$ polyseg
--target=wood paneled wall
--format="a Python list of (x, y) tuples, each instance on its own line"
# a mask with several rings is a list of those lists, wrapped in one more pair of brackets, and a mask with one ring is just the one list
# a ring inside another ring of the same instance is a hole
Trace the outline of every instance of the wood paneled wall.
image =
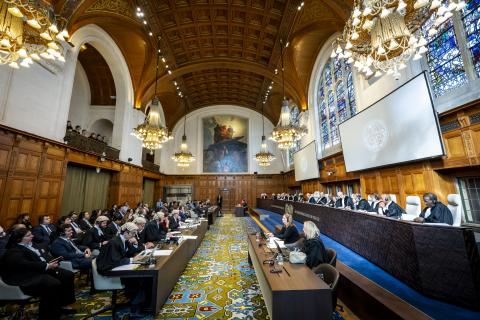
[(0, 125), (0, 226), (8, 228), (15, 222), (18, 215), (22, 213), (29, 213), (33, 224), (37, 223), (38, 216), (45, 214), (52, 215), (55, 219), (62, 214), (60, 209), (65, 177), (68, 163), (72, 163), (112, 171), (112, 181), (109, 192), (109, 206), (127, 201), (133, 205), (142, 200), (143, 178), (147, 177), (158, 181), (162, 178), (161, 174), (145, 170), (140, 167), (121, 162), (108, 160), (101, 161), (97, 155), (83, 152), (69, 147), (69, 146), (10, 128)]
[(17, 134), (0, 128), (0, 193), (1, 197), (0, 222), (1, 226), (9, 226), (15, 222), (19, 213), (34, 213), (31, 218), (34, 224), (39, 215), (48, 214), (56, 215), (60, 205), (60, 197), (63, 192), (63, 183), (66, 170), (65, 149), (45, 141), (40, 141), (27, 135)]
[[(159, 187), (163, 188), (166, 185), (193, 185), (194, 199), (203, 200), (208, 198), (214, 202), (220, 190), (228, 189), (230, 197), (230, 202), (233, 206), (244, 199), (250, 204), (255, 203), (255, 200), (263, 191), (270, 195), (272, 193), (279, 193), (285, 191), (285, 178), (283, 174), (273, 175), (253, 175), (194, 175), (184, 176), (172, 175), (164, 176)], [(155, 194), (161, 194), (160, 189)]]

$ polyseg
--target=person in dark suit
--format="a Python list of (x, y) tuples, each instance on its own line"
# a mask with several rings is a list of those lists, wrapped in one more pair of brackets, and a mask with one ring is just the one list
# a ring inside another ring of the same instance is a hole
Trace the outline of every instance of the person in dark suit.
[(382, 197), (383, 201), (379, 203), (379, 214), (382, 214), (388, 217), (391, 217), (399, 219), (401, 218), (402, 214), (405, 214), (405, 210), (393, 201), (392, 200), (390, 195), (388, 194), (383, 194)]
[(51, 242), (55, 239), (56, 235), (56, 230), (55, 226), (51, 224), (51, 219), (49, 215), (40, 215), (39, 218), (39, 225), (32, 229), (32, 234), (34, 235), (33, 242), (43, 249), (47, 250)]
[(147, 223), (145, 218), (139, 216), (135, 218), (133, 222), (137, 225), (138, 229), (137, 233), (136, 233), (135, 237), (137, 240), (138, 245), (137, 246), (137, 251), (140, 252), (146, 249), (150, 249), (154, 247), (154, 244), (151, 242), (147, 242), (145, 239), (145, 227), (146, 223)]
[(178, 229), (180, 225), (180, 221), (181, 221), (179, 214), (179, 210), (178, 209), (174, 209), (172, 212), (172, 215), (169, 216), (169, 229), (173, 231)]
[(318, 265), (324, 263), (328, 263), (328, 256), (324, 245), (320, 237), (320, 232), (316, 225), (311, 221), (304, 221), (304, 229), (305, 237), (304, 246), (302, 250), (306, 255), (306, 265), (310, 268), (316, 267)]
[(416, 222), (439, 223), (445, 223), (453, 226), (453, 216), (450, 210), (445, 205), (438, 201), (438, 199), (436, 195), (432, 193), (425, 193), (423, 196), (426, 207), (422, 211), (419, 217), (417, 217), (412, 221)]
[(338, 191), (337, 193), (337, 197), (335, 203), (335, 208), (339, 208), (352, 209), (354, 206), (352, 199), (348, 196), (345, 195), (342, 191)]
[(0, 225), (0, 258), (2, 257), (5, 252), (7, 243), (9, 238), (3, 228)]
[(116, 236), (120, 233), (120, 230), (123, 218), (122, 214), (119, 212), (117, 212), (112, 215), (112, 220), (105, 230), (105, 234), (108, 240), (109, 240)]
[[(134, 247), (134, 243), (136, 242), (135, 235), (138, 231), (138, 227), (133, 222), (128, 222), (121, 226), (121, 233), (110, 240), (107, 245), (102, 247), (99, 255), (96, 259), (97, 268), (99, 273), (104, 275), (109, 271), (116, 267), (140, 261), (142, 257), (138, 255), (135, 257), (137, 251)], [(137, 318), (144, 317), (144, 315), (140, 313), (141, 306), (145, 301), (147, 285), (145, 278), (122, 278), (121, 280), (125, 287), (125, 293), (130, 300), (131, 311), (130, 318)]]
[(0, 261), (0, 274), (4, 282), (13, 286), (19, 286), (25, 294), (33, 296), (40, 297), (39, 315), (38, 319), (45, 320), (51, 320), (60, 319), (61, 313), (76, 313), (75, 309), (63, 309), (61, 308), (75, 302), (74, 285), (74, 273), (58, 268), (58, 261), (49, 262), (51, 258), (43, 251), (39, 250), (32, 245), (33, 233), (24, 227), (11, 232), (7, 250)]
[(94, 227), (93, 226), (90, 222), (90, 213), (88, 212), (82, 211), (84, 212), (80, 212), (79, 217), (78, 215), (77, 223), (81, 229), (85, 232), (86, 232), (90, 229)]
[(282, 218), (283, 225), (280, 231), (274, 233), (274, 236), (284, 241), (285, 244), (291, 244), (299, 240), (300, 236), (298, 231), (294, 223), (293, 222), (293, 218), (290, 214), (286, 213), (285, 213)]
[(24, 224), (27, 229), (32, 230), (33, 228), (33, 226), (30, 221), (30, 215), (27, 213), (22, 213), (17, 217), (17, 221), (16, 224)]
[(168, 229), (166, 229), (164, 224), (162, 223), (165, 218), (165, 214), (162, 212), (158, 212), (154, 214), (152, 221), (148, 222), (145, 226), (144, 235), (145, 242), (157, 242), (163, 240), (161, 239), (165, 239)]
[(353, 198), (354, 206), (354, 210), (365, 211), (370, 211), (370, 206), (369, 202), (365, 199), (362, 198), (360, 194), (356, 194)]
[(219, 207), (218, 216), (223, 216), (222, 210), (223, 198), (220, 192), (217, 197), (216, 202), (217, 206)]
[(63, 224), (59, 229), (59, 237), (53, 241), (50, 247), (50, 251), (56, 258), (61, 256), (66, 260), (71, 262), (74, 269), (85, 270), (91, 269), (92, 254), (89, 248), (85, 246), (78, 246), (72, 242), (73, 231), (73, 227), (68, 224)]
[(96, 256), (100, 248), (108, 243), (108, 241), (104, 231), (105, 231), (109, 218), (105, 216), (98, 216), (95, 222), (95, 226), (88, 230), (83, 240), (83, 245), (89, 247)]
[(370, 208), (369, 212), (373, 212), (378, 213), (379, 211), (380, 203), (383, 202), (383, 201), (380, 196), (381, 195), (375, 194), (373, 194), (372, 197), (373, 197), (373, 201), (370, 207)]

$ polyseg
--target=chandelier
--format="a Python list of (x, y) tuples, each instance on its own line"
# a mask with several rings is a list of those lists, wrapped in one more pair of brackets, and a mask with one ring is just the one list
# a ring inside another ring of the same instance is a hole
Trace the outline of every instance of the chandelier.
[(157, 52), (157, 57), (155, 77), (155, 88), (154, 97), (151, 104), (149, 113), (146, 117), (144, 122), (133, 129), (132, 135), (134, 136), (143, 142), (143, 147), (149, 149), (152, 153), (153, 150), (162, 148), (162, 144), (174, 138), (170, 134), (167, 128), (161, 125), (160, 112), (160, 104), (159, 99), (157, 95), (157, 90), (158, 74), (160, 54)]
[(267, 150), (266, 138), (264, 132), (264, 116), (263, 107), (265, 103), (263, 103), (262, 106), (262, 139), (261, 148), (260, 152), (256, 153), (254, 158), (258, 163), (259, 166), (265, 167), (270, 166), (270, 161), (271, 163), (274, 159), (275, 161), (275, 156)]
[(304, 126), (297, 126), (291, 122), (289, 102), (286, 98), (285, 93), (284, 65), (283, 48), (283, 43), (284, 42), (280, 41), (281, 45), (281, 55), (282, 87), (283, 99), (281, 111), (280, 122), (273, 130), (272, 135), (270, 139), (274, 140), (278, 145), (279, 149), (288, 149), (294, 146), (295, 142), (301, 139), (307, 132), (307, 128)]
[(61, 42), (64, 42), (69, 36), (66, 30), (59, 32), (55, 16), (53, 9), (41, 4), (39, 0), (0, 0), (0, 64), (6, 64), (13, 68), (28, 67), (35, 61), (39, 61), (43, 59), (65, 62), (65, 59), (61, 52)]
[(428, 31), (428, 36), (433, 36), (437, 33), (438, 27), (450, 18), (455, 10), (460, 12), (465, 6), (465, 2), (461, 0), (442, 1), (438, 0), (354, 0), (354, 9), (344, 28), (342, 36), (333, 43), (332, 59), (336, 57), (345, 59), (367, 78), (373, 75), (378, 77), (385, 73), (392, 75), (396, 79), (400, 78), (400, 71), (406, 67), (406, 63), (413, 57), (413, 61), (421, 59), (423, 54), (427, 52), (427, 42), (424, 37), (415, 33), (434, 12), (436, 19)]
[(188, 150), (187, 142), (187, 138), (185, 133), (186, 123), (186, 117), (187, 113), (186, 104), (185, 102), (185, 107), (184, 128), (184, 132), (182, 138), (182, 142), (180, 147), (180, 151), (175, 153), (172, 157), (172, 160), (177, 163), (177, 166), (182, 168), (189, 167), (190, 163), (194, 161), (195, 161), (195, 157)]

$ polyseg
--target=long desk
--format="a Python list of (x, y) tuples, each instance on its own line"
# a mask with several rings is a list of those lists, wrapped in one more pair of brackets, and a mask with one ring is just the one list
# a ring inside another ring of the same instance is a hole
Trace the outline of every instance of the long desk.
[(272, 258), (271, 250), (264, 245), (260, 246), (259, 244), (264, 242), (256, 242), (256, 235), (248, 235), (248, 249), (249, 259), (254, 267), (269, 315), (273, 320), (284, 319), (313, 319), (317, 320), (328, 319), (332, 319), (332, 307), (331, 288), (311, 271), (308, 267), (302, 264), (291, 264), (286, 260), (283, 265), (290, 275), (285, 271), (278, 273), (270, 273), (271, 266), (262, 262)]
[(480, 309), (480, 259), (472, 228), (422, 224), (389, 218), (383, 216), (310, 204), (268, 199), (257, 199), (257, 207), (270, 211), (283, 214), (286, 202), (294, 206), (294, 219), (301, 222), (311, 220), (318, 226), (322, 233), (349, 248), (388, 272), (411, 287), (428, 296), (451, 303), (475, 309)]
[[(184, 241), (178, 245), (173, 245), (173, 252), (168, 256), (157, 257), (155, 267), (151, 268), (147, 265), (143, 265), (134, 270), (122, 271), (111, 271), (106, 275), (111, 276), (127, 278), (148, 278), (152, 279), (151, 283), (152, 285), (150, 306), (148, 311), (153, 312), (157, 314), (168, 298), (171, 292), (185, 268), (199, 246), (206, 233), (208, 226), (208, 222), (204, 220), (196, 229), (186, 231), (182, 229), (182, 234), (195, 235), (198, 239), (189, 239)], [(169, 249), (172, 245), (164, 245), (162, 249)]]

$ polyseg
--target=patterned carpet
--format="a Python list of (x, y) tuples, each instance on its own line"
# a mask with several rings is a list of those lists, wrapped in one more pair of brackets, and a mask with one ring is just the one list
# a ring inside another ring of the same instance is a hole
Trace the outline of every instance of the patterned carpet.
[[(269, 319), (267, 311), (257, 281), (254, 270), (247, 264), (247, 248), (246, 234), (257, 231), (258, 226), (250, 217), (236, 218), (232, 215), (225, 215), (225, 217), (217, 219), (216, 223), (207, 233), (201, 245), (188, 265), (161, 311), (156, 317), (150, 316), (145, 320), (156, 319)], [(89, 293), (89, 288), (83, 280), (77, 282), (77, 303), (73, 306), (80, 312), (73, 316), (64, 319), (84, 319), (92, 312), (110, 303), (110, 295), (106, 293), (97, 293), (92, 297)], [(348, 320), (357, 318), (347, 309), (340, 314), (337, 310), (331, 319), (339, 320), (344, 319)], [(128, 307), (124, 307), (117, 310), (117, 319), (128, 319)], [(37, 305), (32, 305), (28, 311), (28, 318), (34, 319)], [(0, 308), (0, 313), (11, 313), (15, 307), (11, 306)], [(111, 319), (111, 312), (95, 317), (96, 320)], [(124, 297), (120, 295), (119, 302), (125, 301)]]

